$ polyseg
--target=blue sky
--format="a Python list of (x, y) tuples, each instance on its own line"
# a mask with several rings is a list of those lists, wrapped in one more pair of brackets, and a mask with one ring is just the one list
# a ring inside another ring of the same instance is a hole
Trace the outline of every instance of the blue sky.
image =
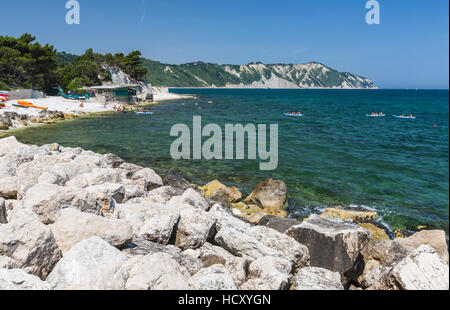
[(79, 0), (81, 8), (81, 25), (69, 25), (65, 24), (65, 0), (18, 0), (12, 1), (2, 0), (2, 17), (0, 21), (0, 35), (17, 36), (25, 32), (33, 33), (40, 42), (53, 44), (58, 50), (79, 54), (91, 46), (97, 52), (127, 52), (137, 49), (141, 50), (144, 57), (168, 63), (184, 63), (198, 60), (217, 63), (246, 64), (257, 60), (266, 63), (302, 63), (312, 61), (319, 61), (340, 71), (347, 71), (371, 78), (382, 88), (449, 88), (449, 0), (379, 0), (381, 8), (381, 25), (369, 25), (365, 24), (366, 0), (276, 0), (229, 0), (225, 1), (213, 0), (108, 0)]

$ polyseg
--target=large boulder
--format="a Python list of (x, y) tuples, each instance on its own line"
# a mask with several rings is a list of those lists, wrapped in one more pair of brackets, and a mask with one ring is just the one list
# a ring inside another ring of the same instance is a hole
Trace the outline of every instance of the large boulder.
[[(62, 186), (70, 179), (69, 172), (70, 172), (67, 168), (69, 164), (63, 163), (65, 164), (54, 162), (52, 157), (52, 160), (48, 162), (41, 162), (37, 160), (25, 163), (19, 166), (17, 170), (17, 195), (18, 199), (22, 199), (30, 188), (39, 183), (53, 184)], [(88, 163), (83, 168), (90, 165)]]
[(158, 203), (149, 203), (145, 202), (140, 204), (124, 204), (116, 206), (117, 217), (125, 221), (132, 226), (134, 235), (138, 237), (164, 245), (168, 244), (172, 236), (174, 230), (180, 218), (180, 213), (178, 209)]
[(415, 233), (411, 236), (407, 238), (401, 239), (396, 239), (396, 241), (404, 247), (409, 249), (412, 251), (420, 246), (425, 244), (430, 246), (436, 250), (440, 255), (444, 261), (448, 263), (449, 258), (449, 254), (446, 240), (446, 236), (445, 231), (441, 230), (426, 230)]
[(22, 270), (16, 269), (0, 269), (0, 291), (19, 290), (50, 290), (51, 286), (37, 277), (33, 275), (28, 274)]
[(377, 212), (364, 209), (360, 208), (346, 208), (339, 207), (335, 208), (327, 208), (325, 212), (320, 215), (325, 218), (330, 220), (337, 219), (341, 221), (345, 221), (350, 220), (356, 223), (372, 222), (377, 219)]
[(128, 271), (124, 263), (127, 261), (127, 256), (111, 245), (107, 242), (98, 237), (92, 237), (78, 243), (70, 249), (58, 263), (48, 277), (47, 280), (55, 289), (62, 290), (122, 290), (126, 288), (126, 282), (128, 278)]
[(189, 205), (200, 210), (207, 211), (211, 208), (210, 207), (208, 203), (198, 192), (191, 188), (188, 188), (182, 195), (173, 197), (168, 203), (169, 205), (178, 206), (185, 204)]
[(393, 277), (402, 289), (409, 290), (449, 290), (449, 267), (442, 259), (436, 250), (428, 245), (422, 245), (415, 250), (408, 256), (393, 267), (392, 274)]
[(234, 203), (240, 201), (242, 198), (242, 193), (235, 187), (228, 187), (223, 184), (219, 181), (217, 180), (213, 180), (203, 187), (199, 187), (205, 192), (205, 197), (208, 198), (215, 199), (212, 197), (219, 195), (223, 195), (227, 198), (228, 202)]
[(100, 185), (90, 186), (75, 192), (75, 197), (71, 203), (71, 207), (81, 210), (82, 212), (91, 213), (98, 215), (102, 215), (113, 214), (116, 204), (117, 203), (121, 203), (125, 196), (125, 188), (123, 185), (114, 183), (105, 183)]
[(53, 223), (56, 219), (57, 214), (61, 209), (68, 208), (71, 204), (75, 196), (70, 190), (65, 187), (52, 184), (37, 184), (29, 189), (23, 199), (23, 207), (33, 211), (38, 216), (42, 223), (47, 224)]
[(208, 212), (190, 206), (190, 205), (186, 205), (179, 209), (180, 213), (180, 220), (177, 227), (175, 245), (183, 250), (188, 249), (195, 249), (201, 247), (208, 239), (215, 223), (215, 221)]
[(235, 282), (236, 286), (240, 287), (243, 283), (247, 281), (247, 272), (250, 261), (249, 259), (240, 257), (236, 257), (221, 247), (215, 246), (209, 243), (205, 243), (204, 245), (195, 252), (195, 257), (201, 259), (206, 267), (208, 267), (219, 264), (224, 265), (226, 269), (230, 272)]
[(257, 186), (254, 190), (245, 200), (246, 203), (252, 204), (256, 204), (264, 209), (275, 210), (279, 210), (285, 207), (287, 202), (287, 189), (286, 185), (283, 181), (275, 180), (269, 178), (257, 185)]
[(158, 188), (148, 192), (147, 196), (143, 199), (143, 202), (158, 203), (166, 203), (171, 199), (176, 196), (177, 196), (177, 192), (170, 186), (164, 186), (159, 188)]
[(309, 266), (309, 260), (310, 260), (308, 248), (304, 245), (301, 244), (294, 239), (273, 229), (268, 228), (263, 226), (254, 226), (247, 230), (247, 234), (252, 237), (259, 241), (265, 245), (276, 250), (282, 254), (285, 258), (291, 262), (291, 265), (294, 270), (308, 266)]
[(0, 197), (0, 224), (6, 224), (8, 222), (7, 219), (6, 204), (5, 199)]
[(94, 236), (100, 237), (101, 238), (117, 248), (122, 248), (132, 240), (133, 232), (132, 227), (123, 220), (109, 219), (91, 214), (83, 213), (78, 210), (72, 208), (68, 208), (60, 211), (56, 221), (51, 227), (54, 236), (57, 244), (63, 253), (64, 254), (73, 246), (79, 242)]
[(160, 252), (169, 254), (177, 263), (187, 269), (189, 274), (193, 275), (205, 266), (203, 262), (199, 259), (197, 257), (193, 257), (180, 250), (180, 249), (172, 245), (167, 245), (167, 246), (159, 244), (140, 238), (133, 238), (132, 242), (124, 249), (121, 251), (130, 257), (139, 256), (144, 256)]
[(11, 152), (16, 149), (24, 146), (25, 145), (19, 142), (18, 142), (15, 136), (11, 136), (6, 138), (0, 139), (0, 157), (3, 156), (8, 153)]
[(235, 284), (233, 278), (226, 268), (222, 265), (214, 265), (207, 268), (202, 269), (189, 279), (189, 283), (191, 287), (197, 290), (235, 290), (237, 289)]
[(236, 230), (240, 232), (244, 233), (253, 225), (240, 219), (233, 215), (230, 210), (226, 208), (219, 204), (215, 204), (210, 210), (209, 213), (213, 218), (216, 222), (215, 229), (216, 231), (220, 231), (221, 229), (228, 228)]
[(322, 268), (314, 267), (307, 267), (299, 270), (293, 280), (292, 290), (344, 290), (342, 283), (341, 276), (339, 273), (328, 270)]
[(67, 187), (76, 188), (78, 189), (83, 188), (90, 186), (99, 185), (105, 183), (119, 183), (121, 180), (121, 174), (119, 170), (110, 168), (95, 168), (91, 172), (82, 174), (77, 176), (71, 180), (65, 183)]
[(124, 160), (117, 156), (117, 155), (110, 153), (103, 155), (107, 163), (108, 167), (115, 168), (117, 168), (124, 163)]
[(128, 267), (129, 276), (126, 283), (126, 290), (189, 290), (188, 280), (189, 274), (185, 268), (181, 266), (178, 262), (174, 260), (170, 254), (160, 252), (158, 253), (151, 254), (144, 256), (136, 256), (130, 259), (126, 264)]
[(118, 168), (125, 177), (129, 179), (131, 178), (133, 174), (142, 169), (143, 169), (143, 167), (135, 165), (136, 164), (126, 163), (122, 163)]
[(373, 290), (387, 290), (398, 289), (398, 285), (391, 279), (390, 274), (393, 265), (405, 258), (409, 253), (411, 252), (396, 241), (388, 240), (371, 240), (364, 248), (361, 252), (364, 259), (364, 268), (361, 275), (358, 278), (358, 282), (362, 288)]
[(37, 217), (29, 210), (14, 210), (9, 219), (9, 224), (0, 224), (0, 255), (7, 256), (13, 259), (24, 271), (37, 276), (43, 279), (47, 276), (61, 257), (61, 252), (57, 245), (50, 228), (41, 223)]
[(250, 264), (248, 275), (249, 280), (239, 288), (243, 290), (285, 290), (289, 288), (290, 280), (290, 274), (292, 267), (292, 263), (284, 258), (267, 256), (259, 258)]
[(266, 215), (258, 221), (258, 225), (265, 226), (276, 230), (282, 233), (285, 233), (288, 229), (292, 227), (300, 224), (300, 222), (294, 219), (283, 218), (283, 217), (272, 215)]
[(161, 177), (153, 170), (149, 168), (145, 168), (136, 172), (132, 175), (131, 179), (142, 188), (147, 191), (149, 191), (159, 187), (163, 186), (163, 182)]
[(24, 145), (20, 147), (13, 150), (6, 154), (2, 157), (0, 157), (0, 176), (3, 177), (12, 176), (16, 176), (17, 174), (18, 167), (23, 164), (33, 161), (37, 152), (38, 147), (34, 146)]
[(182, 174), (178, 170), (174, 169), (170, 169), (172, 170), (169, 170), (162, 183), (166, 186), (170, 186), (176, 190), (178, 195), (182, 194), (187, 189), (192, 187), (192, 186), (189, 181), (184, 178)]
[(350, 278), (361, 259), (360, 251), (366, 246), (370, 239), (370, 234), (365, 230), (357, 226), (339, 223), (327, 220), (317, 215), (311, 215), (306, 221), (299, 225), (292, 227), (285, 233), (292, 237), (300, 243), (307, 246), (310, 254), (310, 264), (314, 267), (319, 267), (343, 274)]
[(268, 256), (283, 257), (283, 255), (278, 251), (274, 249), (267, 246), (253, 237), (230, 228), (222, 228), (216, 235), (214, 241), (220, 246), (225, 249), (232, 254), (239, 257), (248, 257), (252, 259), (257, 259), (261, 257)]

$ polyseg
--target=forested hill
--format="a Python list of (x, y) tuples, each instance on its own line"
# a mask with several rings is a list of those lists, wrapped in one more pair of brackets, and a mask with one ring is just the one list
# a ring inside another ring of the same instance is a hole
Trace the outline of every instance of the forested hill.
[[(253, 63), (246, 65), (223, 65), (201, 62), (196, 62), (178, 65), (166, 64), (148, 59), (143, 59), (141, 65), (147, 69), (144, 80), (154, 86), (189, 87), (219, 87), (242, 88), (315, 88), (372, 89), (377, 87), (373, 80), (349, 73), (342, 73), (320, 63), (315, 62), (304, 64), (279, 64), (267, 65), (260, 63)], [(56, 53), (60, 63), (75, 56), (65, 53)]]
[(304, 64), (277, 64), (267, 65), (260, 63), (253, 63), (246, 65), (220, 65), (209, 63), (197, 62), (179, 65), (170, 65), (146, 59), (141, 64), (148, 69), (145, 77), (146, 81), (156, 86), (189, 87), (206, 87), (273, 88), (342, 88), (346, 89), (357, 88), (369, 89), (378, 87), (370, 79), (349, 73), (342, 73), (320, 63), (315, 62)]

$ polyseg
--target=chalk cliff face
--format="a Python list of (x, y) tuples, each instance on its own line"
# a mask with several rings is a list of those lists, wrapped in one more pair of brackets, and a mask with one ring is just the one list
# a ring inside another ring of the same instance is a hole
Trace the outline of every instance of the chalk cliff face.
[(263, 87), (276, 88), (327, 88), (350, 89), (354, 88), (361, 89), (367, 89), (377, 88), (372, 80), (348, 73), (341, 73), (322, 64), (317, 63), (282, 65), (266, 65), (260, 63), (256, 64), (251, 64), (244, 66), (225, 66), (224, 69), (228, 72), (240, 78), (245, 78), (249, 75), (260, 78), (248, 84), (242, 82), (238, 84), (227, 84), (227, 87), (242, 87), (259, 88)]
[(372, 80), (354, 74), (339, 72), (320, 63), (315, 62), (304, 64), (276, 64), (268, 65), (260, 63), (253, 63), (246, 65), (220, 65), (200, 62), (178, 65), (169, 65), (149, 60), (145, 60), (143, 64), (147, 67), (148, 71), (146, 80), (153, 85), (179, 87), (216, 87), (239, 88), (288, 88), (292, 89), (305, 88), (324, 88), (347, 89), (374, 89), (378, 88)]

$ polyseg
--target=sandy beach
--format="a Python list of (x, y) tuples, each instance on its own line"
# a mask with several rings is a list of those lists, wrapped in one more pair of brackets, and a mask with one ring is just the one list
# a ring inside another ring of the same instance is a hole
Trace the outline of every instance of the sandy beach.
[[(6, 102), (6, 106), (0, 109), (0, 127), (4, 130), (10, 128), (24, 127), (33, 123), (42, 123), (47, 122), (52, 119), (56, 121), (92, 113), (108, 112), (112, 112), (118, 103), (112, 102), (105, 104), (94, 99), (84, 100), (72, 100), (57, 96), (53, 96), (41, 99), (24, 99), (22, 100), (31, 103), (35, 106), (48, 109), (26, 108), (15, 107), (14, 104), (18, 104), (17, 100), (10, 100)], [(153, 105), (163, 101), (190, 98), (193, 96), (187, 95), (181, 95), (169, 93), (167, 89), (157, 89), (154, 95)]]

